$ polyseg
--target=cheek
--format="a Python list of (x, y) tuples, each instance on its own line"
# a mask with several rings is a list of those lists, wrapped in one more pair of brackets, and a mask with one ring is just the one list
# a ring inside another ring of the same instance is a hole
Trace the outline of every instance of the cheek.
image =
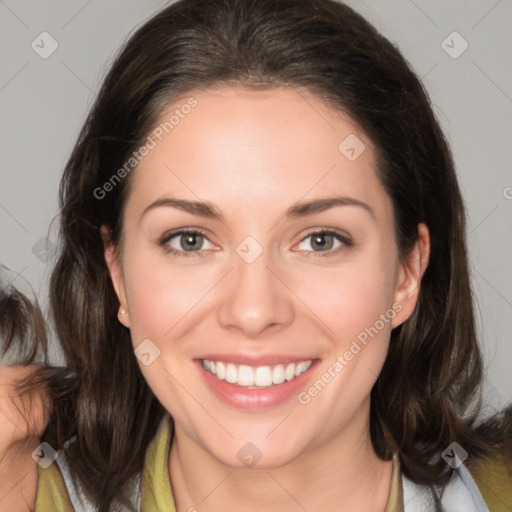
[(143, 251), (132, 251), (130, 258), (125, 261), (125, 281), (130, 313), (130, 328), (134, 345), (139, 340), (147, 338), (159, 340), (167, 336), (172, 336), (172, 330), (194, 307), (209, 288), (214, 284), (215, 280), (198, 266), (173, 265), (162, 256), (149, 255)]
[[(280, 300), (292, 302), (316, 323), (326, 329), (330, 338), (338, 338), (343, 342), (357, 336), (360, 332), (374, 324), (392, 305), (396, 255), (387, 247), (376, 240), (362, 252), (347, 256), (346, 261), (299, 261), (281, 268), (280, 273), (291, 291), (281, 290)], [(189, 319), (195, 316), (195, 320), (210, 308), (213, 295), (222, 294), (222, 288), (230, 278), (222, 280), (226, 267), (221, 269), (211, 262), (183, 262), (173, 263), (169, 257), (133, 246), (126, 254), (131, 255), (125, 261), (125, 282), (130, 312), (130, 327), (134, 346), (147, 337), (159, 345), (188, 329)], [(215, 293), (208, 295), (216, 287)]]
[(319, 267), (308, 269), (308, 280), (297, 276), (293, 286), (298, 291), (297, 295), (303, 299), (308, 308), (329, 328), (330, 336), (339, 339), (342, 343), (356, 336), (366, 328), (372, 326), (378, 320), (380, 315), (386, 313), (392, 305), (393, 289), (392, 270), (386, 267), (375, 258), (367, 258), (328, 269)]
[[(188, 362), (186, 355), (187, 344), (181, 341), (190, 327), (187, 321), (199, 310), (195, 307), (211, 285), (207, 276), (201, 276), (199, 271), (194, 271), (191, 267), (185, 271), (182, 267), (172, 265), (163, 258), (150, 257), (142, 252), (133, 251), (125, 262), (125, 282), (129, 305), (131, 338), (134, 347), (145, 346), (150, 354), (151, 360), (147, 366), (140, 360), (139, 367), (146, 382), (163, 405), (176, 417), (180, 417), (180, 412), (186, 409), (187, 394), (183, 394), (183, 390), (179, 383), (187, 381), (184, 371)], [(174, 376), (181, 375), (177, 381)], [(150, 340), (153, 344), (148, 344), (146, 340)], [(190, 389), (189, 383), (185, 386)]]

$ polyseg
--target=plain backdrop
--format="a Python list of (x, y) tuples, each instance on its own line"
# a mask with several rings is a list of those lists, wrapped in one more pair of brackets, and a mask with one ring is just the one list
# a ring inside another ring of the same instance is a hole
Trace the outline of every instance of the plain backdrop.
[[(348, 2), (400, 48), (403, 54), (425, 83), (436, 113), (452, 147), (461, 186), (468, 210), (468, 240), (470, 248), (472, 280), (477, 303), (477, 320), (486, 366), (485, 399), (488, 404), (500, 408), (512, 400), (512, 171), (512, 0), (353, 0)], [(130, 0), (101, 2), (97, 0), (56, 0), (49, 2), (34, 0), (0, 0), (1, 67), (0, 86), (0, 263), (9, 269), (9, 280), (23, 291), (34, 290), (42, 306), (46, 308), (47, 281), (52, 262), (57, 222), (51, 223), (58, 214), (57, 192), (61, 173), (108, 65), (122, 41), (155, 12), (167, 4), (160, 0)]]

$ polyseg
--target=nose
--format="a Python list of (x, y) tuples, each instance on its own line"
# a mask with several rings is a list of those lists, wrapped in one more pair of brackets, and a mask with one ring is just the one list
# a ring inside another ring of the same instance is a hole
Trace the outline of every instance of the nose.
[(224, 328), (240, 330), (244, 337), (254, 339), (265, 335), (266, 331), (278, 330), (284, 328), (292, 323), (294, 317), (293, 294), (287, 287), (283, 278), (272, 266), (265, 251), (255, 260), (249, 263), (234, 253), (234, 268), (227, 277), (218, 312), (218, 321)]

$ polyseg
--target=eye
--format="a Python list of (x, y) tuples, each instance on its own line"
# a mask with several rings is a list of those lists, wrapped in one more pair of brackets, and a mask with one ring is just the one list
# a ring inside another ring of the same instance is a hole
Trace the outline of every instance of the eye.
[[(165, 251), (178, 256), (194, 256), (190, 253), (199, 253), (201, 250), (213, 247), (213, 246), (206, 236), (205, 233), (197, 229), (183, 229), (166, 234), (159, 240), (159, 245), (163, 247)], [(204, 247), (205, 242), (209, 243), (211, 247)]]
[(302, 244), (311, 246), (311, 249), (307, 248), (299, 249), (307, 252), (320, 253), (322, 252), (326, 254), (319, 254), (320, 257), (328, 256), (339, 253), (344, 247), (350, 247), (354, 244), (348, 237), (331, 230), (317, 230), (310, 233), (301, 239), (299, 246)]
[[(159, 241), (159, 245), (168, 253), (178, 256), (202, 256), (201, 252), (206, 249), (211, 249), (213, 245), (202, 230), (196, 229), (181, 229), (173, 232), (164, 234)], [(317, 255), (324, 257), (339, 253), (345, 247), (350, 247), (354, 244), (349, 237), (332, 230), (316, 230), (303, 237), (300, 242), (298, 250), (311, 253), (326, 253)], [(300, 248), (301, 244), (309, 245), (311, 248)], [(210, 244), (210, 247), (204, 247), (205, 243)]]

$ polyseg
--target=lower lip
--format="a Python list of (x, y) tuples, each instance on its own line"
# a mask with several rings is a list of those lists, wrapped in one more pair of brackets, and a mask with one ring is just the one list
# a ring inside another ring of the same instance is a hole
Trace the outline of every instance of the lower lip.
[(290, 381), (286, 381), (281, 384), (272, 386), (264, 389), (251, 389), (227, 382), (219, 379), (204, 369), (202, 362), (198, 360), (199, 370), (208, 386), (215, 394), (219, 399), (231, 406), (241, 409), (256, 409), (276, 406), (285, 402), (296, 396), (305, 385), (307, 380), (311, 374), (311, 370), (319, 362), (315, 360), (307, 371)]

